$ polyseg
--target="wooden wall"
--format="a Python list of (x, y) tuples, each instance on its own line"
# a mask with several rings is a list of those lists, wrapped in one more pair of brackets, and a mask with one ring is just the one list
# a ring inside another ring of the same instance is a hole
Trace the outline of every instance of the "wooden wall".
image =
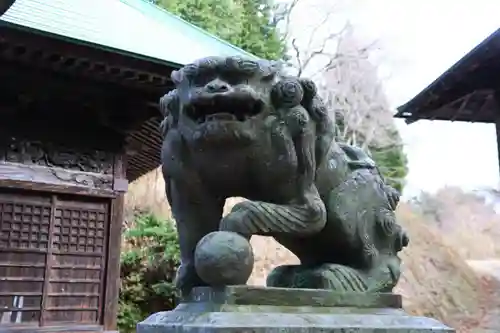
[(124, 195), (127, 189), (126, 168), (120, 137), (88, 122), (86, 127), (71, 121), (71, 115), (65, 120), (39, 117), (25, 118), (15, 116), (18, 120), (10, 119), (0, 124), (0, 219), (0, 332), (8, 332), (15, 327), (26, 327), (28, 332), (45, 331), (59, 327), (75, 332), (83, 329), (99, 331), (116, 329), (116, 318), (119, 287), (119, 258)]

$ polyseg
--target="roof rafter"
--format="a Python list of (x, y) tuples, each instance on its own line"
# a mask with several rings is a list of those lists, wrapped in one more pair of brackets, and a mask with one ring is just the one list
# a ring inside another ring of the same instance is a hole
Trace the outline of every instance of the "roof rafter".
[(500, 29), (498, 29), (445, 72), (426, 88), (405, 104), (399, 107), (395, 117), (400, 118), (405, 118), (407, 123), (411, 123), (421, 119), (459, 121), (495, 123), (499, 109), (497, 103), (491, 103), (495, 99), (494, 92), (500, 88), (500, 40)]

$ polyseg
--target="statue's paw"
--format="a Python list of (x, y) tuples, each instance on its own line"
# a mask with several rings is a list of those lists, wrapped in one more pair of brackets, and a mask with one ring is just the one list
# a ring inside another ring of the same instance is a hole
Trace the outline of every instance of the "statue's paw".
[(366, 292), (368, 288), (364, 277), (362, 273), (355, 269), (347, 266), (336, 264), (324, 264), (310, 272), (310, 282), (316, 289), (325, 289), (334, 290), (340, 292)]
[(276, 267), (269, 275), (265, 284), (270, 287), (293, 288), (316, 289), (322, 289), (333, 290), (339, 292), (366, 292), (368, 288), (363, 274), (357, 270), (346, 266), (335, 264), (324, 264), (319, 266), (313, 267), (298, 265), (287, 265)]
[(177, 289), (181, 291), (182, 295), (188, 295), (194, 287), (198, 286), (202, 286), (206, 285), (199, 277), (197, 273), (193, 264), (181, 264), (178, 269), (175, 280), (175, 285)]
[(250, 202), (251, 201), (243, 201), (236, 204), (232, 207), (231, 212), (234, 212), (242, 210), (248, 209)]
[(229, 231), (238, 233), (242, 234), (246, 234), (248, 233), (245, 227), (245, 219), (247, 219), (247, 210), (242, 206), (238, 204), (233, 208), (231, 212), (222, 218), (219, 225), (219, 231)]
[(313, 198), (311, 204), (297, 205), (285, 205), (259, 201), (246, 201), (236, 204), (230, 213), (221, 219), (219, 230), (236, 232), (242, 235), (269, 235), (283, 233), (291, 233), (303, 235), (316, 233), (323, 229), (326, 222), (326, 209), (324, 204), (319, 197)]
[(237, 204), (232, 208), (231, 212), (222, 218), (219, 227), (219, 231), (228, 231), (237, 233), (246, 237), (250, 237), (250, 236), (255, 234), (263, 230), (261, 229), (266, 227), (256, 223), (255, 221), (257, 221), (256, 216), (257, 214), (255, 208), (261, 203), (250, 201), (244, 201)]
[(271, 271), (267, 277), (266, 282), (266, 287), (289, 288), (296, 288), (296, 278), (304, 271), (304, 267), (300, 265), (283, 265), (276, 267)]

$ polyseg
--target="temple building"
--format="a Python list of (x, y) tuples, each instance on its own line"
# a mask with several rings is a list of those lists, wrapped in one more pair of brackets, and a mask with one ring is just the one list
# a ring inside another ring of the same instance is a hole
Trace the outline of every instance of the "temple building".
[(251, 55), (143, 0), (19, 0), (0, 3), (0, 37), (0, 331), (21, 333), (48, 332), (116, 332), (119, 285), (119, 260), (124, 198), (128, 183), (159, 166), (161, 141), (158, 125), (161, 120), (157, 104), (160, 97), (173, 87), (170, 78), (171, 71), (197, 58), (213, 55)]

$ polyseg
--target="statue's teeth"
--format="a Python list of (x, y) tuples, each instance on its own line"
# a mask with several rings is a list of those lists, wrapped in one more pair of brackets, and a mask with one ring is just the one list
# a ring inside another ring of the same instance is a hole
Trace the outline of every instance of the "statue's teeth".
[(206, 117), (206, 121), (215, 121), (220, 120), (218, 121), (225, 120), (237, 120), (235, 115), (228, 113), (217, 113), (215, 114), (207, 115)]

